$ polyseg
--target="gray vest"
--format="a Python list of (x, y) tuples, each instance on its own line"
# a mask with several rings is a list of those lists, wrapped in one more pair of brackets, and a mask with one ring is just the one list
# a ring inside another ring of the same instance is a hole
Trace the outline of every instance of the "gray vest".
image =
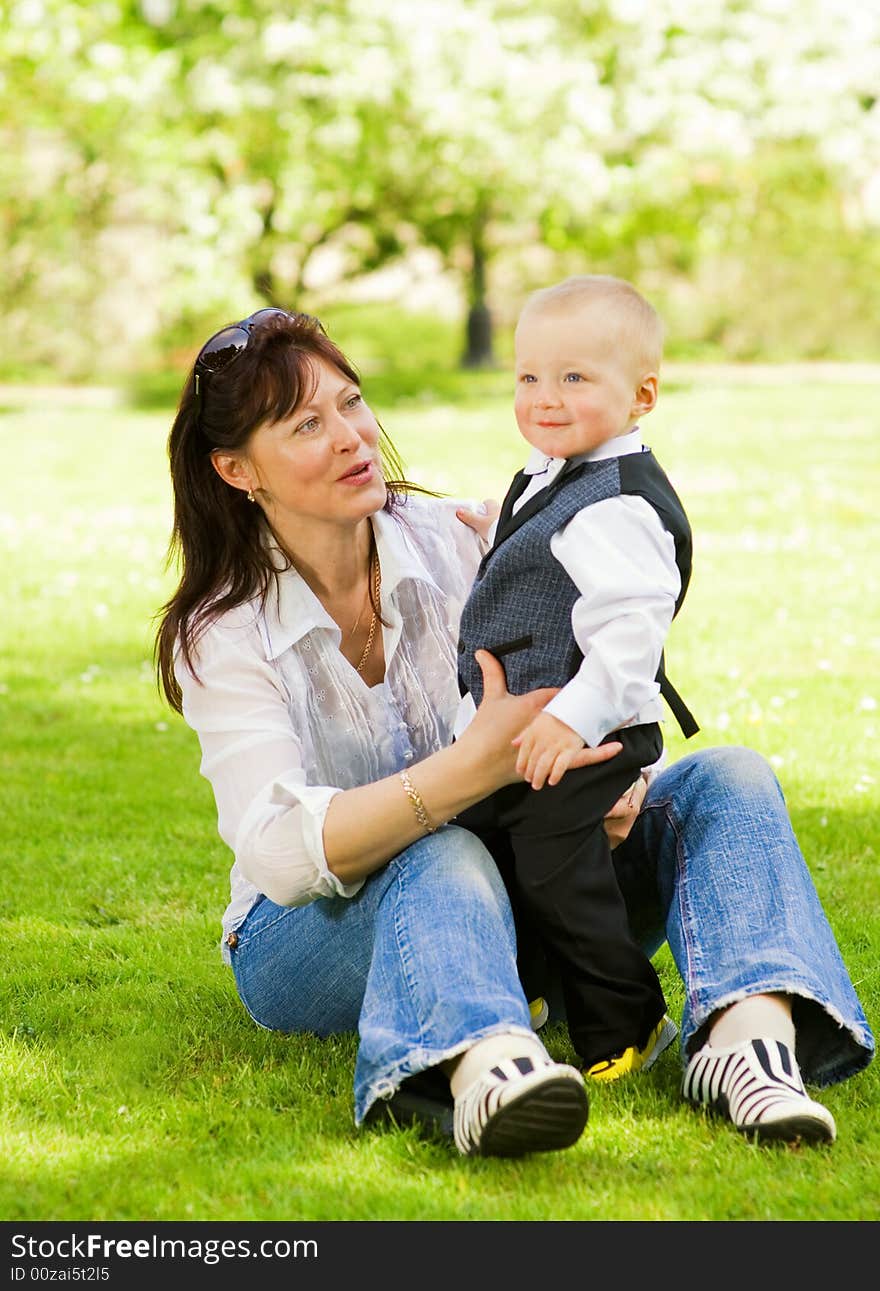
[[(675, 612), (680, 608), (691, 576), (691, 530), (679, 498), (649, 449), (640, 453), (564, 467), (555, 480), (513, 515), (512, 506), (529, 481), (521, 472), (515, 478), (502, 507), (493, 547), (484, 557), (462, 614), (459, 644), (459, 678), (462, 694), (469, 690), (478, 705), (482, 697), (482, 675), (473, 653), (484, 648), (503, 661), (509, 691), (518, 695), (535, 688), (564, 685), (577, 672), (583, 657), (571, 630), (571, 611), (580, 591), (550, 551), (550, 537), (584, 507), (621, 494), (641, 495), (652, 505), (674, 540), (682, 585)], [(687, 736), (699, 727), (666, 678), (662, 662), (657, 681)]]

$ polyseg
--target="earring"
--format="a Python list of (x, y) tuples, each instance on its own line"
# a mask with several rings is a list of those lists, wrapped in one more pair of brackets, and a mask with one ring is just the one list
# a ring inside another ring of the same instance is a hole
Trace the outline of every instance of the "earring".
[(249, 489), (246, 495), (248, 502), (253, 503), (255, 502), (255, 497), (253, 491)]

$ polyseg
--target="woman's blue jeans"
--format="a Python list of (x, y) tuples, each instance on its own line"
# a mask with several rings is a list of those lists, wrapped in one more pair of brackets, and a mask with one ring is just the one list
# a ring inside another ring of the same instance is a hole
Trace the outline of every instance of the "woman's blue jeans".
[(517, 976), (513, 920), (504, 884), (489, 854), (473, 834), (449, 825), (413, 844), (370, 878), (353, 898), (320, 899), (300, 908), (283, 908), (265, 898), (252, 908), (240, 929), (231, 960), (240, 997), (254, 1020), (263, 1027), (289, 1032), (310, 1032), (322, 1036), (358, 1029), (360, 1039), (354, 1081), (356, 1123), (360, 1123), (376, 1099), (390, 1098), (403, 1080), (462, 1052), (476, 1040), (496, 1033), (517, 1032), (532, 1036), (528, 1006)]
[[(265, 1028), (322, 1035), (359, 1030), (354, 1086), (356, 1123), (361, 1123), (375, 1100), (390, 1098), (403, 1080), (463, 1051), (478, 1038), (506, 1031), (531, 1035), (528, 1007), (517, 976), (513, 921), (504, 886), (489, 855), (470, 833), (449, 825), (408, 848), (370, 878), (354, 898), (319, 899), (304, 907), (286, 908), (262, 898), (240, 926), (232, 960), (238, 992), (252, 1019)], [(711, 1014), (755, 992), (784, 992), (793, 996), (798, 1058), (805, 1080), (822, 1086), (842, 1080), (870, 1063), (874, 1041), (793, 832), (779, 784), (765, 760), (747, 749), (704, 750), (679, 760), (657, 777), (629, 839), (613, 855), (634, 930), (650, 954), (667, 941), (686, 988), (680, 1039), (685, 1057), (702, 1041)]]
[(613, 853), (620, 886), (626, 898), (633, 930), (650, 955), (666, 940), (686, 989), (680, 1036), (685, 1059), (705, 1041), (708, 1022), (717, 1010), (753, 994), (775, 992), (791, 995), (796, 1033), (796, 1057), (806, 1082), (821, 1086), (837, 1083), (867, 1066), (874, 1054), (874, 1039), (796, 839), (780, 785), (766, 761), (749, 749), (733, 747), (706, 750), (681, 758), (655, 779), (631, 837)]

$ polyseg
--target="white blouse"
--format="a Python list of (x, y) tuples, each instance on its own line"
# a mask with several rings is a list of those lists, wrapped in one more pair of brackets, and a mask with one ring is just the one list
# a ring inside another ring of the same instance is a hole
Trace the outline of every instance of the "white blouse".
[(384, 682), (370, 689), (340, 652), (341, 631), (305, 582), (292, 568), (281, 573), (262, 610), (257, 599), (222, 615), (199, 639), (194, 656), (198, 680), (178, 659), (175, 670), (183, 692), (183, 717), (199, 736), (202, 774), (211, 784), (217, 804), (219, 833), (234, 853), (230, 901), (223, 918), (223, 953), (228, 962), (227, 934), (241, 924), (260, 893), (285, 906), (302, 906), (320, 896), (353, 896), (364, 880), (346, 885), (328, 870), (322, 838), (324, 818), (331, 798), (340, 791), (382, 779), (450, 744), (459, 697), (456, 648), (460, 614), (484, 548), (476, 533), (454, 516), (458, 501), (407, 496), (394, 514), (379, 512), (372, 519), (381, 566), (386, 670)]

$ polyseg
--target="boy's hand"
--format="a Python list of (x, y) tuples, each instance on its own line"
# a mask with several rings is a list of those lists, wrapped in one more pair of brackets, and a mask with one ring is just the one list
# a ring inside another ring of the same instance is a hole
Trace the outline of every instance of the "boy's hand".
[(557, 785), (580, 751), (586, 743), (581, 736), (565, 723), (546, 712), (540, 712), (512, 743), (520, 749), (515, 769), (533, 789), (540, 789), (544, 784)]
[(456, 508), (456, 515), (464, 523), (477, 532), (484, 542), (488, 542), (488, 535), (494, 522), (500, 511), (500, 505), (495, 499), (485, 499), (479, 509), (472, 510), (464, 507)]
[(605, 832), (612, 850), (626, 840), (639, 813), (647, 792), (648, 784), (646, 777), (641, 775), (605, 816), (604, 823)]

